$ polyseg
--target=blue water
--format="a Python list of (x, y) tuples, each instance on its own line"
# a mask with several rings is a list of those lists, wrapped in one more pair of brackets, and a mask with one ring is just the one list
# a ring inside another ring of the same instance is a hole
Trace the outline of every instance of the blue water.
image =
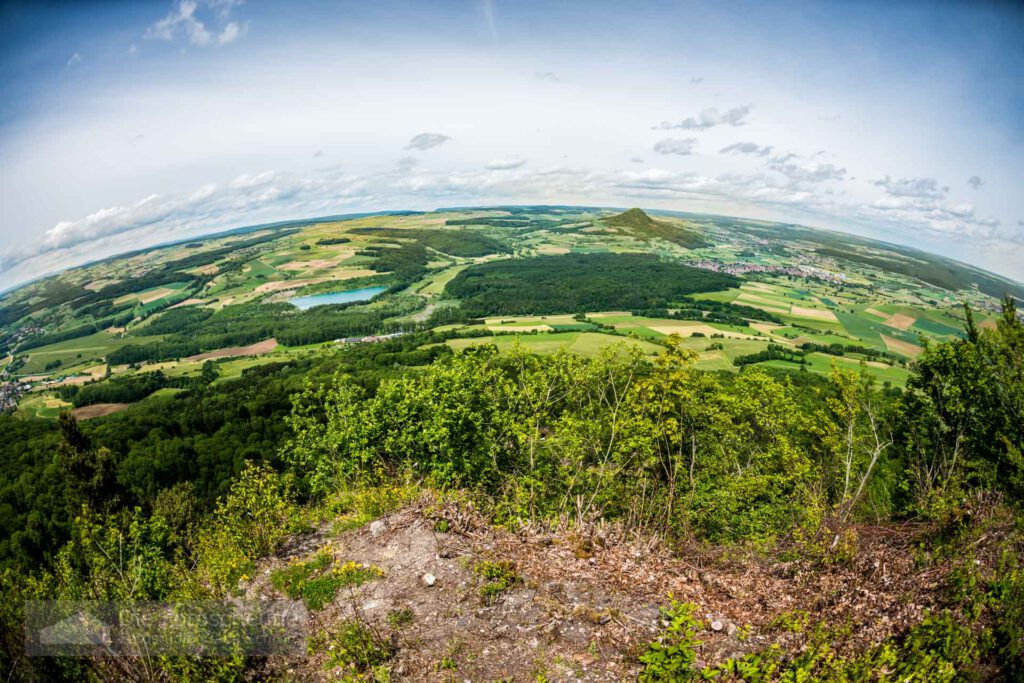
[(288, 301), (300, 309), (304, 310), (321, 305), (347, 303), (368, 300), (387, 289), (386, 287), (369, 287), (358, 289), (325, 293), (293, 298)]

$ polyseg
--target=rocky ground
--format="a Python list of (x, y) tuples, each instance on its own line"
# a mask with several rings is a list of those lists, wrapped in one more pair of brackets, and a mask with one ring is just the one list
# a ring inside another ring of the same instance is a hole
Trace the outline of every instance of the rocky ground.
[[(639, 539), (599, 525), (576, 531), (525, 530), (516, 534), (492, 528), (470, 510), (424, 504), (409, 506), (359, 529), (336, 534), (328, 526), (294, 539), (246, 585), (249, 598), (284, 598), (272, 585), (274, 571), (327, 551), (339, 565), (352, 561), (381, 568), (382, 575), (360, 586), (340, 590), (333, 601), (311, 614), (309, 628), (312, 635), (336, 633), (347, 623), (357, 622), (394, 647), (389, 680), (430, 681), (633, 681), (640, 668), (637, 658), (660, 631), (659, 607), (672, 597), (697, 604), (704, 623), (700, 661), (711, 663), (777, 643), (788, 649), (799, 648), (802, 636), (784, 624), (803, 619), (851, 626), (850, 648), (876, 642), (915, 623), (935, 601), (940, 569), (917, 570), (911, 548), (918, 531), (912, 528), (861, 528), (854, 559), (836, 566), (729, 556), (710, 552), (670, 553), (654, 538)], [(303, 659), (269, 661), (270, 672), (295, 680), (339, 680), (346, 671), (330, 665), (327, 645)], [(482, 563), (510, 561), (518, 578), (511, 587), (488, 600), (480, 594), (486, 581), (476, 570)], [(394, 614), (406, 615), (397, 625)]]

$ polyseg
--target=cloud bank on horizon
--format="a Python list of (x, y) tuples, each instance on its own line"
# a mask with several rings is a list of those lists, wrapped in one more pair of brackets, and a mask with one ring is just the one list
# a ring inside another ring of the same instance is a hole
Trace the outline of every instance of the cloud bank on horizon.
[(421, 209), (468, 203), (569, 203), (704, 211), (832, 228), (927, 249), (1024, 281), (1024, 81), (1024, 10), (1010, 5), (785, 2), (740, 9), (715, 3), (540, 2), (344, 3), (244, 3), (240, 0), (176, 0), (159, 2), (4, 7), (0, 15), (12, 38), (0, 51), (0, 144), (0, 288), (114, 253), (248, 224), (368, 210)]

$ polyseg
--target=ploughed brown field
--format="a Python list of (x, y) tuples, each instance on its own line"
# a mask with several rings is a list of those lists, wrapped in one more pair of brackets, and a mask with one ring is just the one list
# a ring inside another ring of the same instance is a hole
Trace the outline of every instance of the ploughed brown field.
[(101, 403), (81, 407), (73, 409), (72, 413), (77, 420), (86, 420), (97, 417), (100, 417), (115, 413), (128, 408), (130, 404), (124, 403)]
[(183, 360), (192, 362), (220, 358), (259, 355), (273, 351), (277, 344), (276, 339), (272, 338), (246, 346), (225, 348), (212, 351), (187, 357)]

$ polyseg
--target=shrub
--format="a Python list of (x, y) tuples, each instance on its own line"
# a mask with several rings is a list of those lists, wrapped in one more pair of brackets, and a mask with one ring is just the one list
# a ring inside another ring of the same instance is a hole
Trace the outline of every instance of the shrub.
[(662, 619), (665, 626), (663, 632), (656, 641), (651, 643), (646, 652), (638, 658), (644, 666), (638, 677), (639, 683), (653, 683), (662, 682), (687, 683), (701, 679), (695, 667), (696, 657), (696, 649), (702, 642), (696, 639), (700, 623), (695, 617), (696, 605), (689, 603), (680, 603), (671, 599), (669, 606), (661, 610)]
[(379, 667), (383, 667), (393, 658), (397, 651), (395, 644), (373, 630), (362, 622), (351, 620), (343, 623), (336, 633), (325, 633), (311, 641), (311, 652), (327, 650), (327, 668), (342, 668), (352, 674), (358, 675), (365, 681), (368, 674), (374, 676), (370, 680), (381, 680), (383, 672)]
[(325, 551), (309, 562), (294, 562), (286, 568), (274, 571), (271, 576), (271, 583), (278, 589), (293, 599), (302, 599), (308, 608), (315, 611), (320, 609), (333, 600), (340, 588), (358, 586), (383, 575), (382, 570), (376, 566), (348, 562), (339, 567), (331, 568), (333, 557)]
[(474, 573), (483, 579), (484, 583), (478, 591), (484, 603), (490, 606), (502, 594), (509, 590), (522, 581), (516, 572), (515, 564), (509, 561), (501, 561), (495, 562), (481, 561), (474, 566)]

